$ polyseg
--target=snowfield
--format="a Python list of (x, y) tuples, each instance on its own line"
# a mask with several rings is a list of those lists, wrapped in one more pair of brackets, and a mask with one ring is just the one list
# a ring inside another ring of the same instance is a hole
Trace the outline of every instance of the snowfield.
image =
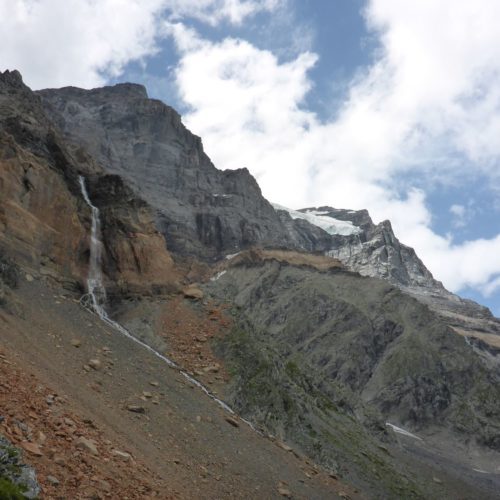
[(312, 210), (306, 212), (302, 212), (284, 207), (278, 204), (273, 203), (272, 206), (277, 210), (282, 210), (288, 212), (293, 219), (303, 219), (316, 226), (333, 235), (335, 234), (349, 236), (347, 235), (359, 234), (362, 230), (349, 221), (342, 221), (326, 215), (329, 213)]

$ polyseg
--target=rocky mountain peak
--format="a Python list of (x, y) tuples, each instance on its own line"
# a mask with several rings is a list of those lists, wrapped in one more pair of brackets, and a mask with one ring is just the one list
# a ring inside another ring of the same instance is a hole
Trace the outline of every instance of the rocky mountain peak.
[(251, 245), (278, 245), (284, 242), (291, 243), (274, 209), (262, 196), (259, 186), (246, 168), (223, 172), (215, 168), (203, 149), (201, 139), (187, 130), (177, 112), (160, 101), (137, 96), (138, 87), (127, 84), (95, 90), (67, 89), (39, 91), (46, 111), (60, 127), (69, 141), (83, 145), (106, 171), (122, 176), (157, 212), (157, 225), (176, 252), (206, 260), (220, 257)]
[(17, 70), (7, 70), (0, 73), (0, 84), (7, 86), (15, 87), (19, 88), (24, 87), (24, 85), (21, 73)]

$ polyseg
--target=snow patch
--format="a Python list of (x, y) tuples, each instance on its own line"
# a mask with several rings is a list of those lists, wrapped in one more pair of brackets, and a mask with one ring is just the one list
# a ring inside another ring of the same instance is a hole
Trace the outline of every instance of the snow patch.
[(236, 252), (238, 253), (230, 254), (226, 255), (225, 258), (226, 260), (230, 260), (240, 254), (242, 252)]
[(388, 422), (386, 422), (386, 426), (390, 427), (393, 431), (399, 434), (404, 435), (408, 437), (422, 441), (422, 438), (419, 437), (407, 431)]
[(225, 270), (218, 272), (216, 275), (209, 279), (212, 281), (216, 281), (226, 273), (226, 270)]
[(337, 234), (346, 236), (355, 234), (359, 234), (362, 230), (349, 221), (342, 221), (326, 215), (329, 212), (323, 212), (312, 210), (306, 212), (302, 212), (287, 208), (277, 204), (271, 204), (277, 210), (282, 210), (288, 212), (293, 219), (303, 219), (327, 232), (329, 234), (333, 235)]
[(485, 474), (489, 474), (489, 472), (481, 469), (475, 468), (472, 469), (472, 470), (479, 473)]

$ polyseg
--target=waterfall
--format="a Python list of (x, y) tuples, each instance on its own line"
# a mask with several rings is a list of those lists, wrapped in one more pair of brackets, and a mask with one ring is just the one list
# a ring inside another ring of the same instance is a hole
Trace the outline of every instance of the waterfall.
[(103, 284), (102, 273), (102, 249), (100, 215), (99, 209), (92, 204), (87, 191), (84, 178), (79, 175), (79, 180), (83, 197), (86, 202), (91, 209), (92, 216), (89, 267), (87, 282), (88, 293), (90, 297), (93, 309), (101, 317), (105, 314), (104, 310), (104, 306), (106, 299), (106, 295), (105, 288)]
[[(226, 403), (218, 398), (202, 384), (183, 370), (174, 362), (134, 336), (128, 330), (118, 323), (110, 318), (105, 309), (106, 294), (102, 276), (102, 250), (100, 214), (98, 208), (92, 204), (86, 188), (85, 179), (79, 175), (79, 180), (83, 197), (85, 201), (90, 208), (92, 213), (89, 268), (87, 283), (88, 294), (91, 300), (91, 308), (100, 318), (104, 322), (118, 332), (145, 349), (163, 361), (169, 366), (175, 369), (191, 383), (199, 388), (208, 396), (216, 402), (225, 410), (229, 413), (234, 415), (235, 413)], [(257, 432), (258, 432), (251, 423), (241, 417), (239, 418)]]

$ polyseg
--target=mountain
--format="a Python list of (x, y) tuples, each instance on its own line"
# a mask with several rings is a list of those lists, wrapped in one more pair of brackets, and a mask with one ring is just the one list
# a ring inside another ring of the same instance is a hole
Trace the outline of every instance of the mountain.
[[(388, 220), (375, 225), (367, 212), (322, 207), (292, 210), (268, 203), (248, 170), (219, 171), (203, 151), (201, 139), (188, 132), (175, 109), (148, 97), (143, 87), (128, 83), (88, 91), (71, 87), (31, 92), (17, 71), (0, 73), (0, 338), (20, 376), (65, 395), (51, 421), (45, 419), (44, 398), (21, 405), (8, 390), (2, 395), (11, 414), (0, 423), (0, 430), (17, 446), (34, 442), (42, 454), (30, 457), (45, 492), (75, 496), (78, 492), (123, 487), (113, 478), (128, 475), (112, 459), (113, 449), (126, 450), (142, 468), (127, 477), (131, 498), (143, 498), (147, 488), (159, 498), (201, 496), (209, 498), (289, 497), (306, 498), (495, 498), (499, 485), (497, 465), (500, 454), (500, 322), (485, 308), (448, 292), (429, 272), (413, 250), (398, 241)], [(32, 427), (43, 432), (42, 421), (51, 446), (67, 456), (73, 472), (84, 466), (84, 476), (74, 481), (49, 482), (50, 447), (36, 439)], [(75, 447), (82, 436), (95, 441), (108, 460), (100, 464)], [(89, 286), (89, 265), (98, 267), (98, 282), (104, 291), (97, 308)], [(99, 435), (84, 424), (89, 418), (98, 427)], [(62, 426), (65, 446), (56, 440)], [(70, 426), (58, 417), (79, 423)]]
[(156, 210), (156, 222), (173, 250), (183, 255), (191, 255), (203, 260), (210, 260), (255, 244), (279, 245), (285, 233), (274, 209), (263, 197), (256, 182), (246, 169), (222, 171), (216, 169), (203, 150), (200, 138), (190, 133), (184, 126), (177, 112), (161, 102), (147, 97), (144, 87), (130, 84), (119, 85), (89, 91), (73, 88), (39, 91), (46, 112), (61, 129), (70, 143), (83, 146), (107, 172), (120, 175)]

